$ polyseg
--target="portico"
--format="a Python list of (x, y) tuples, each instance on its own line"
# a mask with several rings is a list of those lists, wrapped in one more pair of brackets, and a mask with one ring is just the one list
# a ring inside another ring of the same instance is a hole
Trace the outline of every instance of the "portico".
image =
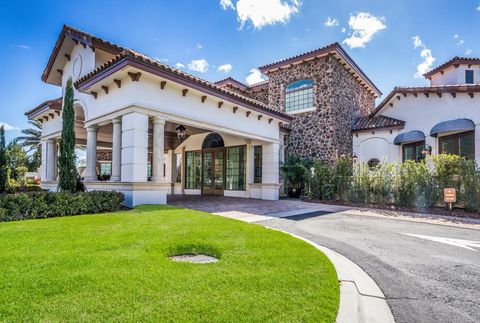
[[(128, 206), (142, 204), (166, 204), (168, 194), (220, 195), (274, 200), (279, 198), (280, 125), (291, 121), (291, 116), (283, 112), (269, 107), (264, 103), (230, 91), (127, 49), (120, 50), (114, 45), (75, 30), (65, 27), (56, 45), (42, 78), (48, 83), (64, 86), (70, 76), (74, 81), (75, 108), (76, 124), (75, 130), (77, 145), (86, 149), (86, 159), (84, 169), (78, 168), (88, 190), (115, 190), (124, 192)], [(45, 102), (26, 113), (29, 118), (41, 121), (43, 125), (42, 140), (42, 188), (57, 190), (57, 144), (60, 139), (62, 126), (62, 98)]]

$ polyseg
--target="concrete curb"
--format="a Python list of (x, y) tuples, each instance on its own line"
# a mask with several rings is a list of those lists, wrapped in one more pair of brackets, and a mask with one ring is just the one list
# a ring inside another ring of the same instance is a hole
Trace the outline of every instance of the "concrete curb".
[(394, 318), (383, 293), (371, 277), (356, 264), (344, 256), (332, 250), (303, 237), (285, 231), (267, 227), (267, 228), (285, 233), (308, 243), (324, 253), (330, 260), (334, 266), (337, 272), (337, 276), (340, 283), (340, 301), (339, 308), (336, 320), (337, 323), (360, 323), (364, 322), (373, 323), (384, 323), (395, 322)]

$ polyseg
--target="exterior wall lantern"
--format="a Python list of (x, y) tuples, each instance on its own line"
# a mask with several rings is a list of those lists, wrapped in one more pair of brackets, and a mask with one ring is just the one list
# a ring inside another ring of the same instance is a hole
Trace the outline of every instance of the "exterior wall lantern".
[(432, 148), (430, 145), (426, 144), (425, 145), (421, 152), (422, 156), (425, 158), (426, 156), (431, 154)]
[(177, 135), (177, 136), (182, 143), (186, 136), (186, 134), (187, 128), (182, 125), (180, 125), (175, 128)]

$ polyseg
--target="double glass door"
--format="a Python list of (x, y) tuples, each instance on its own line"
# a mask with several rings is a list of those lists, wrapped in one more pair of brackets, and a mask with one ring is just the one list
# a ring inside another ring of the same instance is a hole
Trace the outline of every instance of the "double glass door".
[(203, 175), (202, 194), (207, 195), (223, 195), (224, 187), (224, 178), (225, 162), (224, 164), (225, 148), (221, 148), (219, 149), (203, 150)]

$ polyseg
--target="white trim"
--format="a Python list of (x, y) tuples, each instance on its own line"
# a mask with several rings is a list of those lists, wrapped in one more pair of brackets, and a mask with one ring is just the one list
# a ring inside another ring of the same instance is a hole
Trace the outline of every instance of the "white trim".
[(314, 107), (306, 108), (298, 110), (290, 111), (285, 111), (286, 113), (291, 114), (296, 114), (308, 112), (315, 111), (317, 109), (314, 105)]

